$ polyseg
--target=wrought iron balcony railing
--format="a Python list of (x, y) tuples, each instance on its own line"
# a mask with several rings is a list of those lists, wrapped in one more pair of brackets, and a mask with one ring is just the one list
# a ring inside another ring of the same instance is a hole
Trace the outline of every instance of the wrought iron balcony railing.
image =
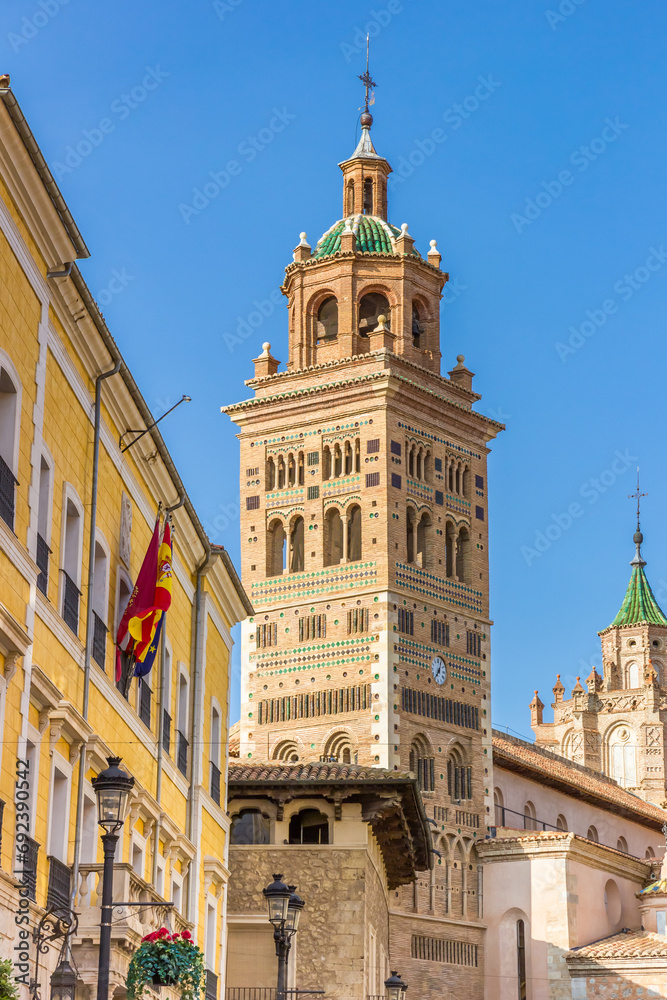
[(68, 910), (70, 905), (71, 883), (71, 870), (65, 863), (53, 856), (49, 856), (49, 873), (47, 899), (47, 908), (54, 907), (64, 910)]
[(64, 578), (64, 588), (62, 614), (63, 619), (73, 633), (78, 636), (79, 618), (79, 606), (81, 594), (73, 579), (63, 570), (62, 571)]
[(18, 481), (7, 464), (0, 455), (0, 516), (10, 528), (13, 532), (14, 527), (15, 505), (15, 486), (18, 485)]
[(106, 642), (108, 629), (98, 614), (93, 610), (93, 632), (92, 655), (93, 660), (104, 670), (106, 658)]
[(210, 794), (216, 804), (220, 805), (220, 797), (221, 793), (220, 788), (221, 781), (220, 783), (221, 774), (220, 770), (215, 763), (211, 762)]
[(51, 551), (43, 537), (39, 534), (37, 535), (36, 558), (36, 562), (40, 572), (37, 581), (37, 587), (46, 597), (48, 589), (49, 556)]
[(179, 729), (177, 732), (177, 766), (181, 773), (187, 776), (188, 756), (188, 741), (183, 733)]
[(21, 855), (22, 865), (20, 860), (18, 867), (23, 869), (22, 874), (24, 883), (28, 889), (28, 895), (31, 900), (36, 901), (36, 892), (37, 872), (39, 848), (41, 846), (32, 838), (26, 836), (24, 842), (27, 848), (26, 852)]

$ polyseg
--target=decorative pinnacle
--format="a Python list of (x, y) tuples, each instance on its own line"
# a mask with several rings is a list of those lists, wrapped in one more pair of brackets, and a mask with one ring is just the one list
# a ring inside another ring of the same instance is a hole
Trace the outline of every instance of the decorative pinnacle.
[(373, 81), (369, 71), (369, 34), (367, 34), (367, 57), (366, 70), (364, 74), (358, 77), (364, 85), (365, 89), (365, 97), (364, 114), (361, 121), (362, 126), (370, 127), (373, 123), (373, 119), (369, 112), (369, 105), (373, 104), (375, 99), (373, 91), (377, 84)]
[(643, 535), (640, 529), (640, 500), (649, 494), (640, 492), (639, 468), (637, 468), (637, 485), (635, 493), (628, 495), (629, 499), (636, 499), (637, 503), (637, 529), (633, 536), (633, 541), (636, 547), (636, 551), (635, 556), (630, 565), (635, 566), (645, 566), (646, 564), (641, 555), (641, 545), (643, 542)]

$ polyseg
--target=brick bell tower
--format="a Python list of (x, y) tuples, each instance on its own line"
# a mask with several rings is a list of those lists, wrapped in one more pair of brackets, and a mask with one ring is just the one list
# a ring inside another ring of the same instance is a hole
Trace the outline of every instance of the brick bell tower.
[(472, 997), (482, 994), (480, 878), (474, 844), (492, 823), (487, 468), (488, 443), (503, 426), (477, 413), (473, 377), (460, 354), (447, 378), (440, 374), (440, 297), (447, 278), (434, 239), (426, 258), (418, 251), (405, 223), (399, 229), (387, 222), (388, 161), (376, 152), (371, 137), (372, 115), (361, 115), (361, 140), (351, 157), (343, 161), (343, 214), (311, 249), (303, 232), (282, 286), (289, 311), (289, 358), (282, 372), (267, 343), (256, 360), (252, 398), (223, 408), (240, 429), (242, 578), (257, 613), (243, 624), (240, 759), (339, 762), (414, 772), (418, 777), (438, 856), (414, 886), (397, 891), (392, 901), (392, 961), (418, 993)]

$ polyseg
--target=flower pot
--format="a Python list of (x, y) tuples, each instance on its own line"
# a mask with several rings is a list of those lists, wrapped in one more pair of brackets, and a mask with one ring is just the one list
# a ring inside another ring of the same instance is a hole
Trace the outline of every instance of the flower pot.
[(164, 977), (158, 973), (153, 976), (152, 984), (156, 986), (171, 986), (176, 985), (176, 980), (168, 976)]

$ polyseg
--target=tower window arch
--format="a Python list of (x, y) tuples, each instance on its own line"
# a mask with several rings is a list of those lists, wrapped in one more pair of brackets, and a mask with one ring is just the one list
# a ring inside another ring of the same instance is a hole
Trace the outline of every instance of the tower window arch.
[(355, 202), (354, 195), (355, 189), (354, 180), (350, 179), (348, 182), (346, 192), (346, 215), (353, 215), (355, 211)]
[(417, 516), (414, 507), (408, 505), (406, 512), (406, 538), (407, 554), (406, 561), (409, 563), (414, 563), (416, 559), (417, 537)]
[(445, 529), (445, 562), (446, 576), (451, 579), (454, 574), (454, 557), (456, 545), (456, 533), (454, 524), (451, 521), (447, 521)]
[(613, 728), (608, 737), (607, 741), (608, 773), (621, 785), (625, 787), (633, 787), (637, 785), (636, 739), (632, 730), (629, 726), (623, 724)]
[(469, 558), (470, 536), (468, 529), (463, 527), (459, 530), (456, 549), (456, 576), (460, 582), (468, 582), (469, 570)]
[(347, 517), (347, 557), (348, 561), (359, 561), (362, 557), (362, 524), (361, 509), (359, 505), (355, 504), (349, 510)]
[(324, 749), (323, 758), (324, 761), (338, 762), (346, 764), (357, 763), (357, 754), (355, 750), (351, 739), (348, 733), (344, 732), (338, 732), (331, 735), (327, 741)]
[(413, 346), (421, 350), (425, 346), (423, 343), (423, 335), (425, 332), (425, 328), (422, 322), (419, 307), (417, 303), (413, 301), (412, 306), (412, 336)]
[(340, 511), (337, 507), (330, 507), (325, 516), (324, 531), (324, 566), (340, 564), (343, 552), (343, 526)]
[(416, 775), (419, 787), (423, 791), (435, 791), (435, 766), (434, 757), (429, 743), (425, 736), (419, 734), (412, 742), (409, 755), (409, 768)]
[(363, 191), (363, 213), (367, 215), (373, 215), (373, 203), (374, 183), (371, 177), (364, 178)]
[(304, 518), (298, 515), (291, 523), (290, 528), (290, 572), (299, 572), (304, 570)]
[(420, 517), (417, 528), (417, 543), (416, 562), (420, 567), (425, 568), (429, 565), (429, 553), (432, 543), (432, 523), (430, 514), (424, 512)]
[(266, 570), (267, 576), (275, 576), (283, 574), (285, 554), (285, 530), (282, 521), (275, 519), (269, 526), (267, 530), (266, 555)]
[(324, 300), (318, 308), (316, 326), (317, 339), (318, 343), (326, 341), (335, 340), (338, 335), (338, 303), (335, 296), (330, 296)]
[(360, 336), (367, 336), (378, 326), (378, 316), (385, 315), (385, 328), (390, 329), (390, 308), (388, 300), (382, 293), (374, 292), (365, 295), (360, 299), (358, 314), (359, 319), (358, 324), (358, 331)]
[(272, 756), (273, 760), (278, 760), (290, 763), (296, 763), (299, 759), (299, 748), (295, 740), (283, 740), (274, 749)]
[(635, 661), (631, 661), (626, 666), (627, 687), (631, 689), (638, 688), (640, 687), (639, 670), (639, 664)]
[(468, 765), (461, 746), (455, 745), (450, 752), (447, 765), (448, 794), (453, 801), (459, 801), (472, 798), (472, 768)]

